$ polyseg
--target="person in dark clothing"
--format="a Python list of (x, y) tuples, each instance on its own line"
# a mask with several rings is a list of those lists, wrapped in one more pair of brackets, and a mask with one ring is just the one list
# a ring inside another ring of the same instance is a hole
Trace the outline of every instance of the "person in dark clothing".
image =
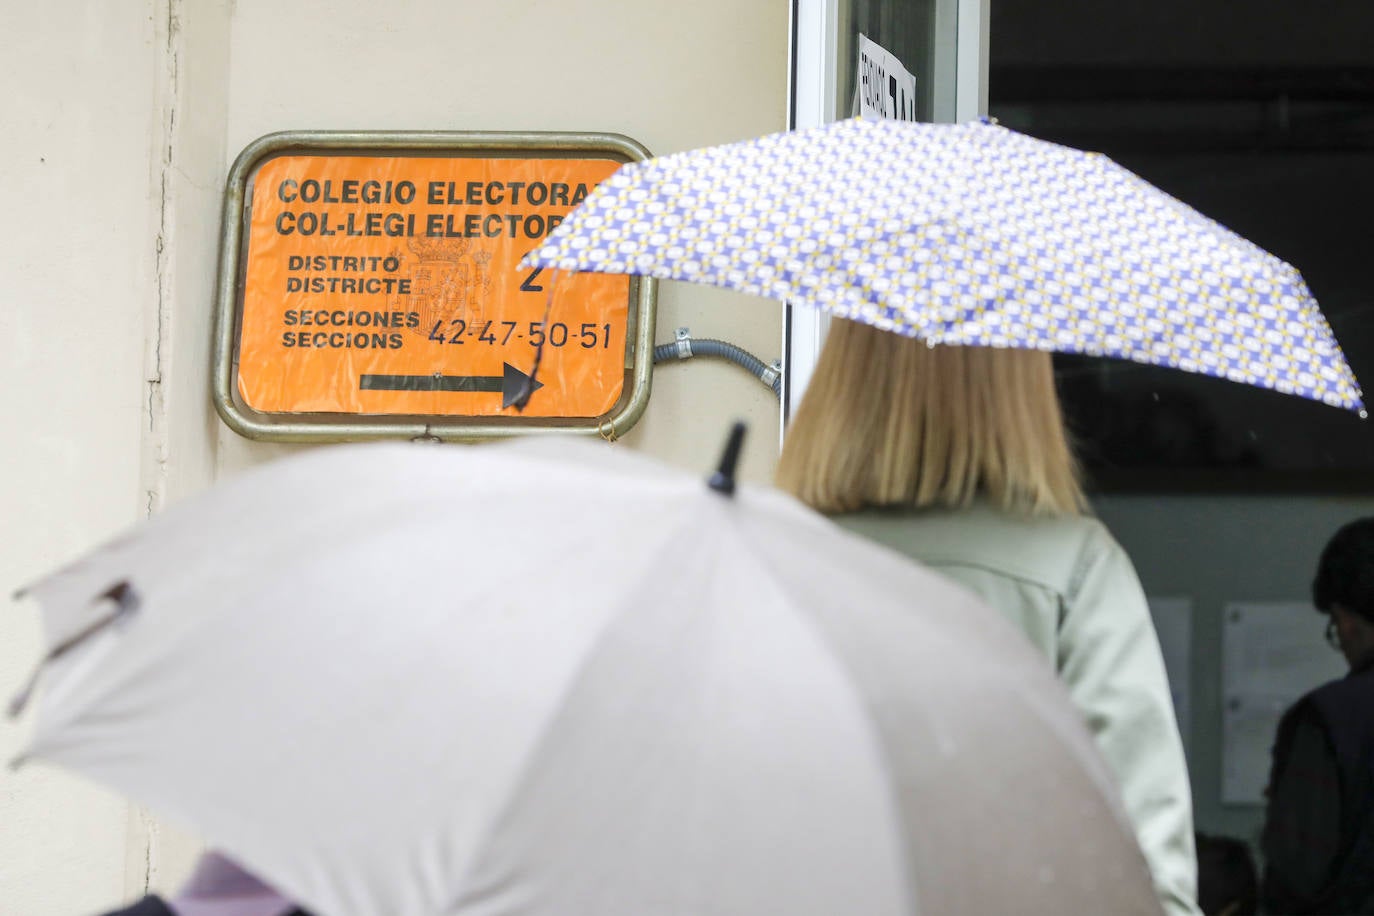
[(1255, 916), (1258, 906), (1258, 877), (1254, 861), (1249, 848), (1243, 841), (1232, 837), (1206, 834), (1198, 831), (1195, 836), (1198, 864), (1198, 904), (1205, 916)]
[(1371, 516), (1340, 528), (1323, 550), (1312, 587), (1316, 609), (1330, 616), (1326, 638), (1343, 653), (1351, 669), (1348, 675), (1317, 688), (1293, 705), (1281, 719), (1274, 745), (1267, 813), (1260, 845), (1266, 861), (1262, 885), (1262, 899), (1266, 912), (1278, 914), (1374, 914), (1374, 520)]

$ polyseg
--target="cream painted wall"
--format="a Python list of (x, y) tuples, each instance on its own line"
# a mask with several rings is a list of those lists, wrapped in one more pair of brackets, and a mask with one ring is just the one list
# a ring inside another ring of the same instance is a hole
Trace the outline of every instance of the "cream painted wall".
[[(621, 3), (614, 0), (508, 0), (498, 5), (463, 2), (336, 3), (320, 0), (283, 4), (267, 0), (239, 0), (233, 18), (228, 135), (232, 152), (266, 133), (286, 129), (588, 130), (624, 133), (658, 154), (745, 138), (785, 127), (788, 6), (786, 0), (707, 0), (695, 3)], [(647, 414), (625, 440), (629, 445), (692, 468), (708, 468), (716, 459), (728, 422), (737, 415), (749, 421), (752, 435), (741, 473), (757, 480), (770, 474), (778, 435), (778, 413), (773, 395), (736, 366), (699, 360), (660, 368)], [(689, 326), (695, 336), (726, 338), (768, 362), (781, 355), (781, 309), (771, 302), (674, 283), (661, 284), (657, 342), (670, 341), (677, 326)], [(222, 463), (229, 468), (275, 451), (245, 442), (226, 429), (221, 431)]]
[[(0, 422), (6, 441), (0, 515), (4, 520), (0, 581), (4, 594), (139, 518), (146, 502), (140, 486), (145, 383), (145, 307), (155, 291), (155, 107), (158, 59), (152, 3), (65, 2), (46, 4), (11, 3), (0, 6), (0, 120), (8, 134), (0, 149), (0, 297)], [(0, 913), (20, 915), (94, 911), (125, 894), (126, 805), (122, 800), (63, 774), (36, 768), (0, 773)], [(40, 647), (32, 608), (9, 605), (0, 616), (0, 697), (9, 699), (33, 665)], [(9, 760), (22, 738), (12, 727), (0, 727), (0, 759)]]
[[(291, 449), (243, 440), (218, 423), (208, 400), (209, 322), (221, 188), (230, 161), (245, 144), (267, 132), (302, 128), (588, 130), (623, 132), (661, 153), (757, 135), (785, 126), (788, 0), (701, 0), (694, 4), (624, 4), (614, 0), (512, 0), (492, 5), (463, 0), (303, 0), (285, 5), (271, 0), (51, 0), (0, 5), (0, 115), (10, 135), (0, 149), (0, 247), (0, 416), (7, 429), (0, 587), (9, 590), (219, 476)], [(0, 915), (77, 916), (180, 881), (198, 847), (122, 801), (66, 775), (34, 768), (0, 775)], [(743, 416), (753, 429), (742, 472), (747, 478), (766, 479), (776, 455), (777, 402), (763, 386), (733, 365), (699, 360), (660, 368), (647, 414), (623, 443), (704, 473), (715, 460), (727, 423)], [(668, 282), (661, 287), (658, 342), (668, 341), (677, 326), (737, 343), (768, 361), (781, 354), (781, 311), (774, 303)], [(33, 608), (16, 603), (0, 614), (0, 699), (14, 692), (40, 651)], [(0, 756), (10, 756), (23, 743), (20, 729), (0, 722)]]

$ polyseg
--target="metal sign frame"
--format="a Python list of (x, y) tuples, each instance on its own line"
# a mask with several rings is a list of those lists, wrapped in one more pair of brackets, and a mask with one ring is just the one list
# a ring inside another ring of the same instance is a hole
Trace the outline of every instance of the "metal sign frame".
[(212, 395), (215, 408), (226, 425), (242, 436), (260, 441), (315, 442), (378, 439), (472, 440), (535, 433), (580, 433), (615, 438), (629, 430), (642, 416), (650, 396), (658, 282), (652, 278), (630, 277), (625, 362), (627, 389), (607, 414), (591, 418), (489, 416), (466, 417), (412, 415), (266, 414), (246, 406), (236, 394), (241, 306), (251, 212), (249, 185), (256, 170), (269, 159), (285, 155), (402, 155), (484, 158), (518, 157), (603, 158), (626, 163), (650, 158), (651, 153), (636, 140), (614, 133), (442, 131), (288, 131), (265, 135), (247, 146), (236, 159), (228, 174), (222, 212), (219, 269), (214, 305), (212, 368)]

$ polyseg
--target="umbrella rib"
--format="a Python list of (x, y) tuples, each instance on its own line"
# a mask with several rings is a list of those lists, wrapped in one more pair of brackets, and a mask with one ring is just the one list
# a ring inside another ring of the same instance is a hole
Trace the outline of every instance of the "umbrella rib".
[(108, 602), (113, 605), (108, 611), (52, 647), (38, 662), (22, 688), (10, 701), (7, 712), (10, 719), (17, 718), (28, 705), (44, 671), (53, 663), (66, 655), (137, 608), (138, 602), (137, 596), (127, 581), (119, 581), (96, 598), (100, 602)]
[[(792, 616), (810, 632), (816, 643), (831, 660), (847, 688), (857, 710), (863, 727), (878, 752), (874, 757), (885, 764), (889, 758), (883, 751), (888, 745), (876, 716), (848, 661), (837, 652), (825, 632), (811, 615), (795, 610), (806, 606), (812, 596), (803, 595), (799, 601), (788, 585), (785, 577), (776, 573), (774, 565), (751, 538), (741, 537), (739, 549), (753, 556), (755, 568), (765, 574), (764, 581), (786, 599), (782, 605), (792, 610)], [(893, 826), (899, 837), (899, 845), (906, 854), (906, 861), (915, 861), (915, 839), (900, 814), (900, 792), (890, 767), (881, 765), (883, 781), (889, 799)], [(920, 915), (919, 894), (910, 869), (903, 868), (901, 872), (906, 893), (908, 912), (913, 916)]]

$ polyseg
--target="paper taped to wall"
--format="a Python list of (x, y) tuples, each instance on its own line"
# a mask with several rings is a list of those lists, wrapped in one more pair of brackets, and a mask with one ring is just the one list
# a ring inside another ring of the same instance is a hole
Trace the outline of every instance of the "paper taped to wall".
[(1222, 804), (1264, 805), (1274, 734), (1280, 719), (1290, 705), (1314, 688), (1347, 672), (1345, 662), (1322, 638), (1324, 619), (1308, 602), (1238, 602), (1226, 604), (1223, 615), (1222, 678), (1223, 713), (1222, 782)]

